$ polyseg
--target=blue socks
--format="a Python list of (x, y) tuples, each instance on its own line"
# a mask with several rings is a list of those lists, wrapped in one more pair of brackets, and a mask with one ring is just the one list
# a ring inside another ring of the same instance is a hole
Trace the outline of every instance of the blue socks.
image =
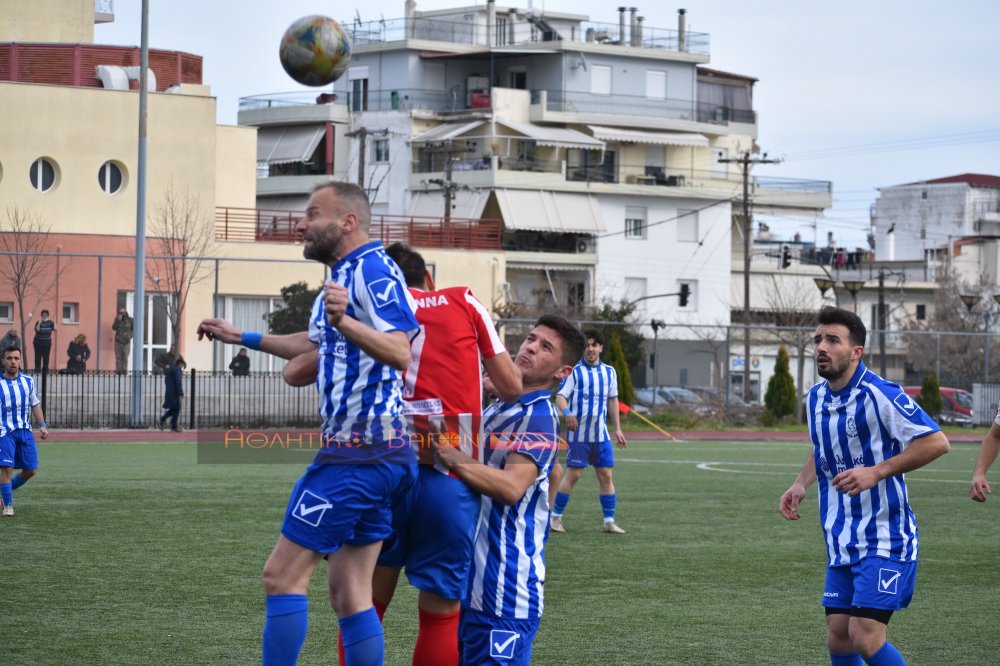
[(899, 652), (892, 644), (887, 641), (879, 650), (865, 661), (869, 666), (906, 666), (906, 663), (902, 656)]
[(12, 491), (17, 489), (26, 483), (29, 479), (24, 479), (20, 473), (14, 477), (11, 482), (12, 486)]
[(616, 494), (610, 494), (608, 495), (600, 495), (599, 497), (603, 512), (604, 520), (606, 522), (614, 521), (616, 509)]
[(830, 653), (830, 658), (832, 666), (864, 666), (864, 663), (860, 655), (856, 653), (844, 654), (836, 654)]
[(556, 493), (555, 501), (552, 512), (555, 515), (561, 516), (564, 512), (571, 498), (570, 494), (559, 492)]
[(306, 595), (287, 594), (266, 596), (266, 618), (263, 633), (263, 642), (262, 649), (264, 666), (283, 666), (295, 664), (305, 639), (308, 627), (308, 601)]
[(0, 501), (2, 501), (4, 506), (11, 506), (13, 501), (12, 483), (8, 482), (0, 484)]
[(340, 619), (339, 623), (345, 654), (346, 666), (382, 666), (384, 659), (384, 638), (382, 626), (374, 607), (350, 616)]

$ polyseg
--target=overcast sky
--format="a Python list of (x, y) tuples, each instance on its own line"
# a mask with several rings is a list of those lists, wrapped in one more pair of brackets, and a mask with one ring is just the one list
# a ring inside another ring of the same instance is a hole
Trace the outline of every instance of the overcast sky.
[[(801, 0), (690, 0), (680, 3), (634, 2), (649, 28), (677, 28), (677, 8), (686, 7), (688, 30), (710, 34), (711, 67), (759, 78), (753, 97), (759, 124), (758, 144), (773, 157), (785, 157), (783, 164), (756, 168), (758, 175), (833, 181), (834, 204), (816, 229), (802, 221), (770, 225), (788, 238), (798, 229), (806, 240), (824, 240), (831, 230), (840, 245), (865, 246), (871, 205), (880, 187), (970, 172), (1000, 175), (1000, 38), (1000, 3), (993, 0), (955, 0), (945, 3), (926, 0), (838, 0), (830, 3)], [(279, 39), (291, 21), (306, 14), (325, 14), (344, 22), (359, 13), (362, 21), (397, 18), (404, 14), (404, 0), (368, 0), (359, 4), (288, 0), (150, 0), (150, 47), (202, 55), (204, 81), (218, 98), (218, 122), (235, 125), (240, 96), (304, 90), (283, 72), (277, 57)], [(140, 41), (140, 0), (115, 0), (115, 23), (95, 27), (95, 43), (137, 45)], [(598, 0), (534, 0), (537, 8), (590, 15), (590, 21), (617, 23), (616, 3)], [(417, 0), (418, 11), (486, 3), (442, 0)], [(527, 2), (510, 3), (499, 0), (497, 6), (527, 8)]]

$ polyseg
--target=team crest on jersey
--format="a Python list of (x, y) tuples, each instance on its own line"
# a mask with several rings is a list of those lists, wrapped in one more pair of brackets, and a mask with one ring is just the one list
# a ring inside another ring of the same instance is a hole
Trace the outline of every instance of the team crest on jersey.
[(845, 427), (846, 433), (849, 437), (853, 438), (857, 437), (858, 432), (856, 422), (854, 417), (847, 417)]
[(897, 395), (893, 401), (896, 406), (907, 416), (912, 416), (917, 411), (918, 405), (905, 393), (902, 392)]
[(514, 658), (516, 643), (519, 636), (518, 632), (494, 629), (490, 633), (490, 654), (491, 658), (508, 660)]
[(396, 287), (397, 283), (393, 278), (382, 278), (367, 285), (368, 291), (373, 304), (377, 307), (383, 307), (393, 303), (398, 302), (398, 291)]

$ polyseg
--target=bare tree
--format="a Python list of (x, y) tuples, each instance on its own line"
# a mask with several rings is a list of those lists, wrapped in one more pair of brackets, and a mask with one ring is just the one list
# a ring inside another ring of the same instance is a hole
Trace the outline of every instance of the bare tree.
[(6, 209), (0, 224), (0, 279), (10, 286), (17, 306), (21, 340), (25, 348), (22, 352), (25, 368), (28, 364), (26, 335), (29, 321), (33, 316), (36, 308), (53, 293), (61, 272), (65, 270), (68, 264), (56, 269), (57, 263), (50, 250), (50, 227), (36, 214), (15, 206)]
[(212, 219), (202, 213), (199, 199), (188, 190), (179, 192), (171, 182), (160, 204), (155, 207), (149, 221), (148, 230), (151, 240), (151, 253), (146, 263), (146, 277), (158, 285), (160, 292), (166, 292), (165, 307), (175, 341), (179, 339), (182, 317), (192, 287), (210, 276), (210, 265), (206, 263), (206, 258), (214, 248), (214, 231)]
[(786, 279), (779, 281), (777, 275), (771, 275), (772, 287), (766, 291), (763, 299), (775, 325), (772, 334), (779, 343), (795, 350), (796, 360), (796, 398), (795, 413), (797, 420), (802, 416), (802, 397), (805, 390), (804, 382), (805, 352), (810, 343), (810, 336), (803, 332), (815, 327), (817, 312), (815, 287), (800, 280)]

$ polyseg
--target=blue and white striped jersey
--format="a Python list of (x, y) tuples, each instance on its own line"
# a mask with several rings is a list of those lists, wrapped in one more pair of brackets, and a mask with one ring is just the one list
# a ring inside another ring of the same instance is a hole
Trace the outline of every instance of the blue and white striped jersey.
[(887, 477), (872, 488), (852, 497), (832, 486), (833, 477), (847, 469), (860, 466), (870, 467), (902, 452), (913, 440), (940, 430), (936, 423), (898, 386), (870, 372), (862, 361), (846, 388), (834, 393), (825, 381), (814, 386), (807, 395), (810, 434), (814, 449), (819, 499), (819, 514), (828, 550), (829, 566), (852, 564), (868, 556), (879, 556), (898, 561), (916, 561), (918, 553), (917, 523), (909, 504), (904, 476)]
[(558, 442), (558, 418), (548, 390), (527, 393), (514, 403), (495, 402), (484, 411), (485, 454), (486, 464), (503, 469), (511, 451), (530, 457), (538, 467), (536, 479), (519, 501), (510, 506), (483, 495), (469, 578), (468, 593), (463, 601), (465, 607), (507, 619), (530, 619), (542, 616), (545, 569), (543, 550), (547, 538), (549, 514), (548, 493), (548, 476), (554, 463)]
[(577, 417), (579, 424), (576, 430), (567, 432), (566, 438), (568, 443), (597, 443), (606, 441), (610, 438), (607, 426), (607, 399), (618, 397), (617, 374), (613, 367), (601, 362), (595, 365), (590, 365), (582, 359), (574, 368), (572, 373), (564, 379), (557, 393), (566, 399), (571, 410)]
[[(395, 462), (416, 462), (415, 454), (410, 447), (402, 411), (402, 373), (373, 359), (327, 322), (322, 291), (314, 302), (308, 335), (319, 347), (319, 359), (316, 385), (319, 392), (324, 448), (320, 453), (323, 462), (391, 460)], [(385, 254), (380, 242), (374, 241), (359, 247), (338, 262), (331, 270), (331, 280), (345, 287), (350, 294), (346, 315), (380, 332), (404, 331), (411, 340), (420, 328), (414, 316), (414, 303), (398, 267)]]
[(23, 429), (31, 430), (31, 408), (40, 403), (33, 379), (27, 375), (20, 372), (16, 378), (11, 379), (4, 374), (0, 374), (0, 436), (4, 436), (13, 431)]

